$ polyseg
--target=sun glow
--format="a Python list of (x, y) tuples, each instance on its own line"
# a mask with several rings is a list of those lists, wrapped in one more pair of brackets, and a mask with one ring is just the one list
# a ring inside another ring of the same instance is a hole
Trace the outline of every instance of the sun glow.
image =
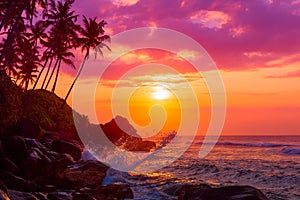
[(167, 99), (170, 95), (170, 92), (166, 89), (164, 87), (158, 86), (156, 88), (155, 86), (153, 93), (152, 92), (152, 97), (157, 100), (163, 100)]

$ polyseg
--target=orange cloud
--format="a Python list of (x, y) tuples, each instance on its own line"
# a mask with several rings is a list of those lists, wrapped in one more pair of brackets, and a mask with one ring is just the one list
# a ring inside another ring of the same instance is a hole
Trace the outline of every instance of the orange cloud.
[(140, 1), (138, 0), (111, 0), (113, 4), (114, 5), (120, 7), (126, 6), (130, 6), (134, 5)]
[(223, 12), (219, 11), (200, 10), (191, 16), (190, 15), (190, 19), (195, 23), (199, 23), (203, 25), (201, 26), (208, 28), (221, 29), (223, 26), (224, 25), (228, 23), (230, 19), (230, 16)]

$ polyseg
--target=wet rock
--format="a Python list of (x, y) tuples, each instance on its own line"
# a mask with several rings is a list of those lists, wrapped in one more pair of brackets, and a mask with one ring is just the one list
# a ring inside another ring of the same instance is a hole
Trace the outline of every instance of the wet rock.
[(46, 165), (44, 165), (43, 160), (43, 155), (40, 155), (39, 151), (32, 149), (31, 148), (30, 152), (27, 157), (23, 162), (23, 173), (25, 178), (28, 179), (32, 179), (36, 177), (41, 176), (46, 173)]
[(122, 184), (112, 184), (105, 186), (98, 186), (95, 191), (96, 194), (103, 194), (107, 197), (114, 197), (118, 199), (133, 199), (134, 197), (133, 193), (129, 185), (121, 183)]
[(104, 178), (105, 178), (108, 167), (100, 162), (91, 160), (89, 161), (80, 161), (70, 166), (66, 169), (58, 172), (56, 175), (56, 184), (58, 187), (69, 188), (80, 188), (92, 186), (90, 187), (96, 187), (97, 185), (101, 185)]
[(27, 181), (20, 177), (16, 176), (9, 172), (0, 172), (0, 180), (2, 180), (5, 185), (10, 189), (12, 189), (22, 191), (27, 191), (29, 190), (29, 186), (28, 181)]
[(27, 156), (27, 146), (24, 139), (20, 136), (13, 136), (15, 137), (10, 137), (3, 140), (2, 143), (2, 147), (6, 156), (16, 164), (19, 166), (23, 159), (24, 160)]
[(66, 192), (52, 192), (51, 194), (50, 192), (47, 196), (48, 199), (51, 200), (72, 200), (72, 195)]
[(81, 149), (80, 147), (76, 145), (65, 141), (56, 140), (52, 142), (52, 149), (57, 152), (62, 154), (64, 153), (69, 154), (73, 157), (75, 161), (79, 160), (81, 157)]
[(3, 159), (0, 159), (0, 170), (3, 171), (11, 172), (13, 174), (19, 176), (21, 176), (21, 173), (18, 167), (9, 159), (4, 157)]
[(33, 195), (40, 200), (48, 200), (47, 195), (47, 194), (39, 192), (34, 192)]
[(76, 192), (71, 196), (73, 196), (73, 200), (84, 200), (82, 199), (87, 200), (93, 200), (106, 199), (106, 196), (104, 195), (101, 196), (103, 197), (97, 198), (93, 197), (92, 194), (80, 193), (81, 192)]
[(17, 191), (13, 190), (9, 190), (9, 196), (10, 200), (40, 200), (37, 197), (32, 194), (24, 192)]
[(65, 169), (70, 165), (74, 164), (74, 160), (72, 156), (68, 154), (62, 154), (59, 159), (52, 163), (53, 166), (51, 167), (55, 170), (56, 169)]
[(179, 200), (211, 200), (209, 199), (218, 200), (267, 200), (267, 197), (259, 190), (253, 187), (249, 186), (228, 186), (216, 188), (206, 188), (202, 186), (198, 187), (187, 188), (182, 190), (181, 190), (179, 194)]

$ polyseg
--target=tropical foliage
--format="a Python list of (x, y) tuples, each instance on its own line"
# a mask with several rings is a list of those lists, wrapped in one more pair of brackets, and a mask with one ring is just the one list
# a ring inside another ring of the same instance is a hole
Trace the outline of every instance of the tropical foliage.
[[(101, 48), (104, 47), (110, 48), (104, 42), (109, 39), (109, 35), (105, 35), (104, 27), (107, 23), (103, 20), (98, 22), (97, 18), (90, 18), (82, 17), (82, 22), (79, 21), (80, 16), (72, 8), (75, 0), (25, 0), (21, 1), (15, 0), (0, 0), (0, 71), (4, 72), (21, 88), (25, 91), (29, 89), (46, 89), (55, 92), (62, 67), (70, 66), (75, 69), (74, 60), (76, 50), (80, 48), (85, 54), (84, 61), (88, 58), (91, 49), (94, 49), (102, 54)], [(83, 62), (79, 69), (78, 73), (70, 87), (65, 99), (67, 99), (84, 66)]]

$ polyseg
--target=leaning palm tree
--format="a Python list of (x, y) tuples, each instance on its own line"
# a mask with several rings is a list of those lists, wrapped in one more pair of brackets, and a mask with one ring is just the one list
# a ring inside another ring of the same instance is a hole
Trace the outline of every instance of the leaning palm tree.
[(81, 49), (83, 53), (85, 50), (85, 54), (84, 59), (76, 76), (70, 87), (64, 100), (64, 104), (65, 104), (68, 97), (80, 75), (84, 67), (85, 63), (89, 56), (90, 50), (91, 48), (95, 48), (95, 52), (100, 52), (102, 55), (101, 47), (105, 47), (110, 50), (110, 48), (104, 43), (102, 42), (109, 41), (110, 37), (107, 35), (103, 35), (105, 31), (104, 32), (104, 27), (107, 23), (103, 20), (99, 22), (97, 22), (97, 17), (88, 19), (84, 16), (83, 15), (83, 20), (84, 28), (79, 29), (82, 36), (78, 39), (78, 43), (83, 47)]
[(73, 67), (75, 70), (75, 66), (72, 60), (68, 58), (70, 57), (74, 58), (75, 57), (73, 53), (68, 51), (70, 48), (67, 46), (63, 46), (59, 48), (58, 60), (59, 60), (57, 67), (56, 74), (52, 89), (51, 91), (54, 93), (56, 88), (58, 77), (61, 65), (62, 62)]
[[(44, 23), (45, 27), (50, 27), (50, 32), (48, 38), (47, 36), (47, 41), (43, 41), (42, 44), (47, 47), (44, 55), (45, 62), (38, 76), (38, 80), (39, 80), (49, 60), (51, 60), (43, 82), (42, 87), (46, 89), (48, 86), (57, 66), (60, 66), (59, 61), (58, 55), (60, 54), (59, 50), (61, 46), (66, 47), (67, 45), (69, 49), (70, 49), (76, 46), (76, 42), (78, 38), (76, 30), (80, 27), (76, 23), (78, 15), (75, 15), (75, 12), (71, 10), (72, 5), (74, 2), (74, 0), (67, 0), (64, 2), (60, 1), (50, 0), (49, 6), (51, 10), (42, 16), (48, 19)], [(51, 64), (55, 56), (56, 60), (49, 78), (48, 77), (50, 70)], [(34, 88), (36, 87), (37, 83), (36, 81)]]

